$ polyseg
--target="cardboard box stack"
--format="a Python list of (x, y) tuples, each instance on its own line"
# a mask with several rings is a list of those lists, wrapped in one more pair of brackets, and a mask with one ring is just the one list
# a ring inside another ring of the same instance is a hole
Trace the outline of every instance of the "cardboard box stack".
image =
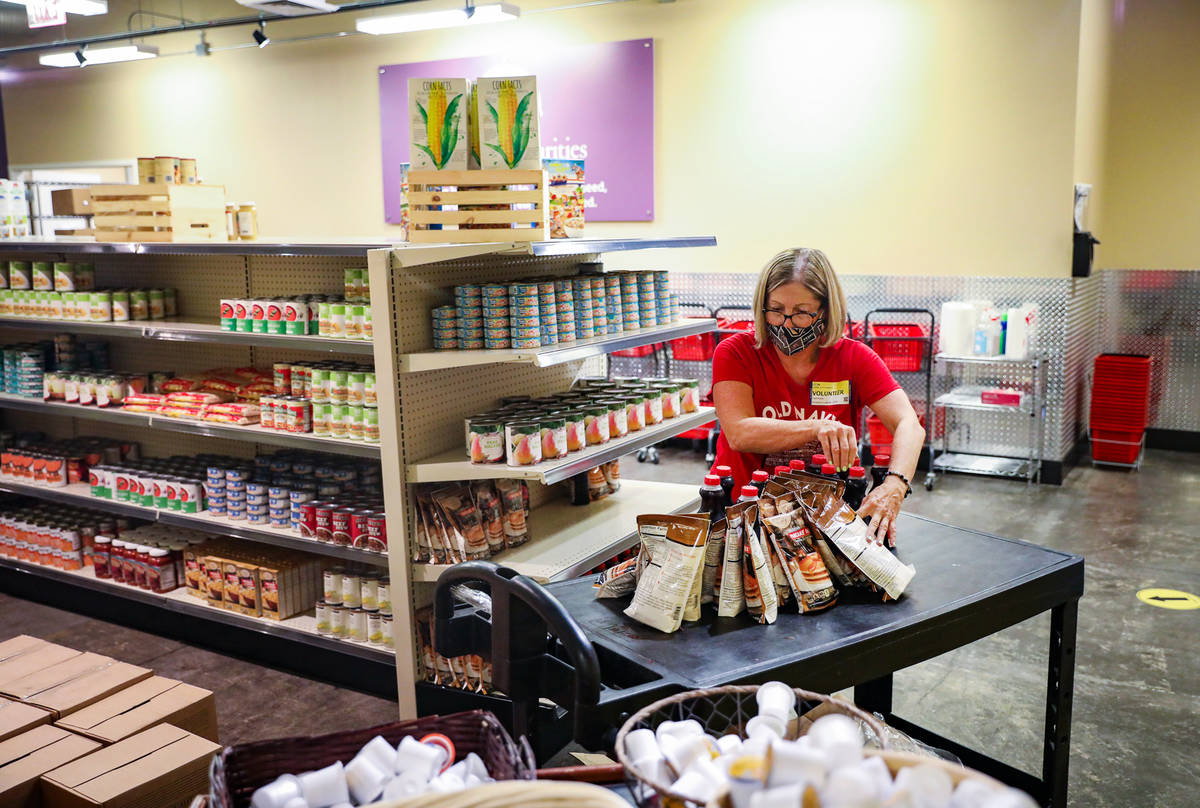
[(251, 616), (282, 620), (313, 609), (321, 592), (321, 561), (309, 554), (264, 546), (250, 547), (234, 540), (218, 538), (187, 547), (184, 555), (186, 584), (189, 594), (203, 599), (210, 605)]
[(165, 808), (188, 805), (193, 797), (207, 790), (207, 772), (212, 756), (218, 751), (215, 706), (212, 692), (152, 674), (148, 669), (23, 635), (0, 642), (0, 808), (66, 808), (70, 806), (107, 806), (111, 808)]

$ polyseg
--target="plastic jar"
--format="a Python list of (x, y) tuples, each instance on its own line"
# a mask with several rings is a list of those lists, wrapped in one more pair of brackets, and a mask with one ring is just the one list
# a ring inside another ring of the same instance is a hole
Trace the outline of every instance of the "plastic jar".
[[(110, 539), (110, 577), (113, 581), (120, 583), (125, 583), (124, 550), (125, 546), (125, 542), (115, 539)], [(98, 542), (102, 539), (109, 539), (107, 536), (97, 535), (96, 540)]]
[(148, 551), (146, 565), (147, 588), (151, 591), (159, 593), (164, 593), (172, 591), (178, 587), (178, 579), (174, 562), (171, 556), (171, 551), (163, 548), (155, 548)]
[(96, 536), (93, 541), (92, 559), (95, 577), (102, 579), (112, 579), (112, 574), (110, 566), (112, 540), (106, 536)]
[(256, 206), (254, 202), (237, 203), (237, 232), (240, 240), (255, 240), (258, 236), (258, 227)]

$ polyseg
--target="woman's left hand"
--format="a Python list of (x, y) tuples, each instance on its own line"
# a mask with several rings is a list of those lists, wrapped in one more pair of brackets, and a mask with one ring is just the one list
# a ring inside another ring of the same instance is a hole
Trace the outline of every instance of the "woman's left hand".
[(869, 516), (867, 539), (880, 544), (886, 542), (888, 546), (895, 547), (895, 523), (907, 490), (902, 482), (894, 477), (890, 477), (880, 486), (875, 488), (868, 494), (858, 511), (858, 515), (865, 520)]

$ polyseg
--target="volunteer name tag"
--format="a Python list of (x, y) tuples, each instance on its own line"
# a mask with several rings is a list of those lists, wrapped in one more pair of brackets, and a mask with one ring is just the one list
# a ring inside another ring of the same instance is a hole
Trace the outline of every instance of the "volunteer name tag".
[(850, 403), (850, 384), (848, 380), (832, 382), (825, 382), (815, 381), (811, 383), (810, 399), (813, 406), (826, 405), (842, 405)]

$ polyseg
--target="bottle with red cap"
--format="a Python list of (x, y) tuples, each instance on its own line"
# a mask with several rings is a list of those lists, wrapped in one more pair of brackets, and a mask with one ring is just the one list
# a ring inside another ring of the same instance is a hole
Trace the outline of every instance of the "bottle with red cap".
[(699, 492), (700, 496), (700, 512), (709, 514), (711, 520), (715, 521), (724, 517), (726, 505), (726, 496), (721, 484), (721, 478), (715, 474), (710, 474), (705, 476)]
[(789, 469), (796, 471), (805, 471), (806, 467), (804, 461), (797, 459), (793, 459), (789, 461)]
[(874, 463), (871, 470), (871, 475), (873, 483), (873, 487), (880, 487), (886, 479), (890, 463), (890, 454), (876, 454), (874, 457)]
[(857, 512), (868, 490), (868, 482), (866, 478), (866, 470), (861, 465), (854, 465), (849, 470), (843, 500), (853, 509)]
[(769, 478), (769, 474), (763, 469), (753, 471), (751, 484), (756, 488), (760, 496)]
[(811, 474), (818, 475), (822, 474), (822, 468), (828, 461), (827, 457), (821, 453), (816, 453), (811, 457), (807, 466), (804, 470)]
[(718, 465), (713, 468), (712, 473), (719, 477), (721, 486), (725, 495), (725, 502), (726, 506), (734, 504), (734, 490), (735, 484), (732, 470), (730, 466), (726, 465)]
[(839, 481), (839, 476), (838, 478), (836, 467), (829, 463), (827, 462), (822, 464), (820, 471), (820, 475), (824, 478), (835, 482)]
[(738, 502), (753, 501), (757, 501), (759, 494), (759, 490), (753, 485), (748, 484), (741, 487), (739, 494)]
[(792, 469), (790, 466), (782, 465), (778, 465), (774, 467), (774, 475), (778, 476)]

